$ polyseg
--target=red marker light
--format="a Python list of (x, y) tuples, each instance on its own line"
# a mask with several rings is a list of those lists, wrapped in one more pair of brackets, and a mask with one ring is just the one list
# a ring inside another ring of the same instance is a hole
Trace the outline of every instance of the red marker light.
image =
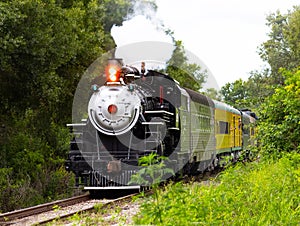
[(111, 114), (115, 114), (117, 111), (118, 110), (116, 105), (112, 104), (108, 106), (108, 112)]
[(106, 69), (106, 73), (108, 81), (113, 82), (114, 82), (118, 81), (119, 73), (118, 67), (114, 65), (109, 65)]

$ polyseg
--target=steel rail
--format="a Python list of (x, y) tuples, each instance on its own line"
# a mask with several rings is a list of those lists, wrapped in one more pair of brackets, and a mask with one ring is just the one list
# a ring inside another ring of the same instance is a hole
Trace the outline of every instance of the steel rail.
[[(36, 224), (45, 224), (53, 221), (56, 220), (56, 222), (59, 218), (60, 220), (65, 219), (76, 214), (80, 214), (86, 212), (95, 210), (94, 209), (94, 205), (91, 207), (82, 208), (81, 210), (73, 211), (67, 213), (54, 217), (50, 217), (50, 218), (38, 221)], [(114, 203), (117, 203), (126, 201), (132, 199), (132, 197), (136, 196), (139, 193), (135, 193), (133, 194), (132, 194), (115, 199), (109, 201), (104, 203), (102, 203), (102, 205), (100, 209), (103, 209), (109, 206)]]
[(90, 198), (88, 193), (86, 194), (61, 200), (54, 201), (52, 202), (39, 205), (27, 208), (1, 214), (0, 215), (0, 225), (4, 224), (8, 224), (12, 221), (17, 219), (26, 217), (53, 210), (56, 206), (60, 207), (64, 207), (76, 204), (81, 202), (88, 201)]

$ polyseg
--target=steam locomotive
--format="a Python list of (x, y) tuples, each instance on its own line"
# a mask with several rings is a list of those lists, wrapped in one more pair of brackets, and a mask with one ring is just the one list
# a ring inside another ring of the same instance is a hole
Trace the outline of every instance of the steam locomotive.
[(87, 190), (108, 189), (123, 189), (140, 188), (138, 184), (130, 185), (130, 178), (139, 171), (138, 161), (140, 157), (154, 153), (160, 156), (165, 156), (169, 161), (169, 166), (178, 174), (194, 174), (214, 169), (222, 164), (222, 159), (229, 157), (234, 161), (239, 158), (242, 150), (246, 150), (248, 146), (252, 141), (255, 134), (255, 127), (256, 115), (248, 109), (239, 110), (194, 91), (180, 86), (171, 76), (152, 70), (146, 71), (143, 62), (140, 72), (136, 67), (120, 65), (119, 61), (111, 60), (105, 70), (106, 80), (104, 85), (92, 84), (92, 92), (88, 106), (88, 117), (77, 123), (68, 124), (73, 135), (70, 145), (70, 149), (66, 163), (66, 170), (74, 172), (76, 180), (76, 186), (83, 185)]

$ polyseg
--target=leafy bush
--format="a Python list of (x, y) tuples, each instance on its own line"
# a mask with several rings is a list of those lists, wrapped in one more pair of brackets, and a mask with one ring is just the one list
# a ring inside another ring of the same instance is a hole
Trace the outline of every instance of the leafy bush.
[(0, 194), (1, 192), (0, 201), (0, 212), (8, 212), (6, 211), (17, 209), (25, 205), (28, 206), (29, 203), (40, 203), (44, 199), (41, 195), (36, 193), (36, 192), (30, 185), (30, 178), (28, 177), (21, 180), (16, 180), (13, 175), (13, 168), (0, 168)]
[[(69, 134), (68, 130), (51, 122), (45, 131), (39, 131), (34, 122), (39, 119), (37, 113), (27, 109), (25, 116), (21, 117), (14, 117), (10, 118), (10, 123), (18, 130), (11, 130), (5, 140), (6, 144), (0, 146), (0, 155), (1, 159), (0, 166), (0, 212), (4, 212), (34, 205), (60, 198), (69, 197), (72, 192), (71, 186), (74, 182), (73, 175), (65, 171), (63, 167), (64, 159), (64, 154), (68, 150)], [(46, 134), (43, 137), (42, 133)]]
[(283, 152), (289, 152), (295, 150), (300, 151), (300, 76), (300, 69), (295, 72), (281, 70), (282, 73), (285, 78), (285, 85), (276, 89), (274, 94), (268, 98), (261, 108), (261, 116), (259, 128), (259, 136), (263, 153), (267, 158), (271, 155), (276, 158), (280, 158)]
[[(123, 21), (133, 15), (135, 0), (115, 1), (111, 0), (99, 1), (95, 0), (63, 1), (27, 0), (13, 0), (0, 2), (0, 96), (0, 186), (0, 211), (7, 211), (36, 204), (69, 195), (68, 185), (72, 182), (72, 176), (63, 170), (63, 164), (68, 149), (69, 137), (65, 124), (71, 122), (73, 96), (81, 76), (91, 63), (106, 51), (114, 48), (115, 44), (110, 32), (113, 25), (121, 25)], [(155, 4), (152, 0), (142, 3), (155, 9)]]
[(152, 153), (146, 156), (142, 156), (138, 161), (139, 166), (143, 166), (142, 167), (138, 172), (138, 173), (132, 176), (130, 181), (129, 184), (136, 184), (144, 186), (151, 186), (157, 189), (158, 185), (170, 177), (174, 175), (174, 173), (173, 169), (169, 168), (166, 166), (166, 162), (168, 162), (166, 157), (157, 155), (156, 153)]
[(299, 185), (300, 179), (300, 154), (290, 154), (275, 162), (267, 162), (260, 163), (254, 162), (247, 165), (239, 164), (224, 171), (217, 180), (209, 182), (209, 185), (196, 183), (188, 184), (179, 183), (167, 186), (158, 192), (159, 197), (147, 199), (141, 207), (141, 211), (135, 218), (135, 223), (140, 224), (171, 225), (193, 225), (197, 224), (202, 225), (298, 225), (300, 221), (300, 189)]

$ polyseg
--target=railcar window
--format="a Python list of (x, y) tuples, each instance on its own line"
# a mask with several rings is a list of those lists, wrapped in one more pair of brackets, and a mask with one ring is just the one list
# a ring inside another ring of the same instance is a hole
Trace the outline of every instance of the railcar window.
[(208, 117), (206, 117), (205, 120), (205, 124), (206, 132), (210, 132), (211, 130), (210, 122), (210, 118)]
[(229, 123), (224, 121), (219, 121), (219, 128), (220, 134), (229, 134)]

